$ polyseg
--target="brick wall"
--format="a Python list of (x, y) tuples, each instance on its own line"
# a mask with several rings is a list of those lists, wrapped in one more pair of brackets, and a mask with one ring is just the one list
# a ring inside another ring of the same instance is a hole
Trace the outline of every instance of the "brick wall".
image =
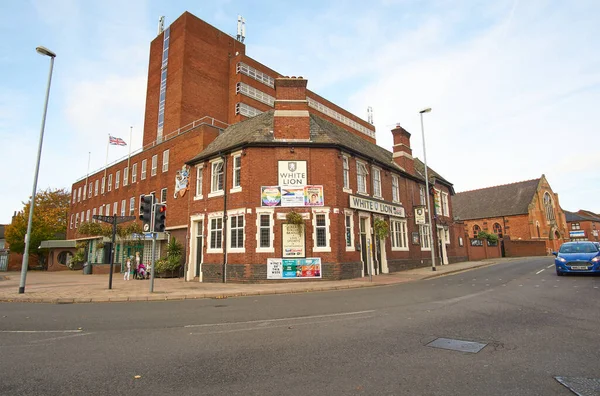
[(536, 241), (514, 240), (508, 238), (504, 238), (504, 244), (506, 257), (517, 257), (540, 256), (544, 256), (548, 254), (547, 249), (545, 241)]

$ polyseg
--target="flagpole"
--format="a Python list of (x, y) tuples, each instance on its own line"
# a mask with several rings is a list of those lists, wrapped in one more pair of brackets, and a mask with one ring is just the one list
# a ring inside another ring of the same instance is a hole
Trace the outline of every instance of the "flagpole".
[(108, 134), (109, 138), (107, 142), (106, 159), (105, 164), (104, 177), (104, 181), (103, 185), (105, 193), (106, 193), (106, 184), (107, 180), (106, 180), (108, 161), (108, 155), (110, 139), (110, 134)]
[(129, 171), (130, 163), (131, 150), (132, 142), (132, 126), (130, 126), (130, 131), (129, 146), (128, 163), (128, 169)]

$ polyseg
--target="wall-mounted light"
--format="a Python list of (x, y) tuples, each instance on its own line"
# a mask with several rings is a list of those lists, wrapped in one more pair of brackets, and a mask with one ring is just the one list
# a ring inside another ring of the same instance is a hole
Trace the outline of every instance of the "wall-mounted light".
[(290, 153), (294, 153), (295, 151), (294, 147), (290, 147)]

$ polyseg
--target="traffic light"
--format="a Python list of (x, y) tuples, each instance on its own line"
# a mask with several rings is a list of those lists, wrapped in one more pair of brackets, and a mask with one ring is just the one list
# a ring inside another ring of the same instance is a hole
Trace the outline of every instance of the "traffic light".
[(148, 232), (152, 231), (152, 213), (153, 201), (154, 195), (142, 195), (140, 198), (140, 207), (139, 218), (142, 222), (143, 231)]
[(166, 204), (157, 204), (155, 205), (154, 214), (154, 232), (164, 232), (165, 228), (166, 212), (167, 208)]

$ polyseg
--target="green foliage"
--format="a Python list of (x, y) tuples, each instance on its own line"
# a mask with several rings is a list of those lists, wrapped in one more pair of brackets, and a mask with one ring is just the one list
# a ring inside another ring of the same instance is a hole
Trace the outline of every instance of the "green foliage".
[[(67, 219), (67, 214), (71, 197), (70, 193), (65, 189), (47, 190), (36, 192), (35, 205), (32, 221), (32, 229), (30, 237), (29, 254), (32, 255), (42, 256), (43, 254), (38, 248), (43, 240), (63, 239), (66, 231)], [(27, 231), (27, 225), (29, 216), (30, 202), (23, 202), (24, 208), (14, 216), (12, 223), (5, 228), (5, 239), (12, 252), (24, 254), (25, 244), (25, 235)]]
[(384, 239), (388, 237), (389, 235), (389, 228), (388, 223), (384, 221), (385, 220), (379, 218), (375, 218), (374, 223), (374, 229), (376, 236), (377, 234), (378, 239)]
[(86, 256), (85, 252), (85, 248), (79, 247), (75, 253), (71, 258), (71, 260), (69, 263), (68, 268), (72, 270), (76, 270), (81, 269), (81, 264), (85, 262)]
[(168, 271), (176, 271), (181, 266), (181, 262), (183, 251), (183, 245), (173, 237), (172, 236), (167, 247), (167, 257), (159, 259), (155, 263), (155, 271), (158, 273), (162, 273)]
[(480, 231), (477, 236), (478, 239), (484, 239), (488, 241), (488, 242), (492, 244), (496, 244), (498, 241), (499, 240), (498, 235), (497, 235), (493, 233), (488, 233), (484, 231)]
[(304, 220), (300, 214), (294, 211), (291, 211), (286, 214), (286, 223), (289, 224), (296, 225), (299, 227), (295, 227), (297, 233), (301, 235), (302, 235), (303, 230)]

